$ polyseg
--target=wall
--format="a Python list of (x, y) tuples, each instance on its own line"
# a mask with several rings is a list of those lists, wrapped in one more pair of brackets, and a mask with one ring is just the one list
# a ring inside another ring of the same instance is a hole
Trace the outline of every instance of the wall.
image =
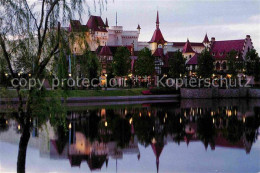
[(260, 98), (260, 89), (246, 88), (232, 89), (228, 89), (210, 88), (199, 88), (201, 89), (193, 88), (195, 89), (187, 88), (181, 88), (181, 98), (222, 98)]

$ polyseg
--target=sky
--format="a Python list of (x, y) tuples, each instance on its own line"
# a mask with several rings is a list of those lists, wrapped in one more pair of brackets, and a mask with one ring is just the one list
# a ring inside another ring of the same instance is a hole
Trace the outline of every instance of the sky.
[[(94, 0), (87, 0), (91, 15), (101, 15), (104, 21), (107, 16), (110, 26), (115, 25), (116, 11), (118, 15), (118, 25), (123, 26), (125, 30), (136, 30), (138, 23), (141, 27), (141, 32), (139, 37), (139, 41), (150, 41), (155, 28), (156, 12), (159, 11), (160, 23), (160, 28), (166, 41), (172, 42), (175, 41), (186, 41), (188, 37), (191, 42), (201, 42), (207, 32), (209, 38), (214, 37), (218, 40), (223, 40), (244, 39), (247, 35), (251, 35), (254, 47), (260, 52), (260, 0), (251, 1), (253, 0), (233, 0), (225, 1), (221, 0), (217, 1), (211, 0), (200, 0), (196, 1), (192, 0), (117, 0), (108, 0), (101, 14), (98, 8), (98, 0), (95, 0), (97, 9), (94, 8)], [(87, 12), (82, 15), (82, 23), (85, 24), (89, 17)], [(86, 5), (85, 12), (88, 9)]]

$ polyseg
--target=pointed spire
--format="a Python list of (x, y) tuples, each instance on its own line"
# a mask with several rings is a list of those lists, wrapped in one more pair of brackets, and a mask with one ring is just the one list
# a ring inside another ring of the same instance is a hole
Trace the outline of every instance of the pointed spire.
[(117, 11), (116, 14), (116, 27), (118, 23), (117, 18)]
[(137, 29), (141, 29), (140, 25), (138, 23), (138, 25)]
[(207, 32), (204, 38), (203, 43), (209, 43), (209, 38), (208, 40)]
[(106, 21), (105, 26), (108, 27), (110, 27), (108, 25), (108, 21), (106, 17)]
[(158, 159), (157, 157), (156, 162), (157, 173), (159, 172), (159, 157)]
[(156, 28), (159, 29), (159, 12), (157, 10), (157, 15), (156, 24)]

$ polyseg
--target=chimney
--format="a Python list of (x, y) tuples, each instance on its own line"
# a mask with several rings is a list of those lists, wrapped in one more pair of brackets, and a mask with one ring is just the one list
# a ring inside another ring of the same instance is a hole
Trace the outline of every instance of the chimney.
[(251, 38), (250, 35), (246, 35), (246, 38), (249, 39)]
[(214, 42), (215, 41), (215, 37), (211, 37), (211, 42)]

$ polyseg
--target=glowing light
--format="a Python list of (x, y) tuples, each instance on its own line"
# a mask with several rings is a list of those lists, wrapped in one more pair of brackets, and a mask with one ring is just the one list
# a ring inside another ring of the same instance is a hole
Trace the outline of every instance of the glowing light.
[(246, 118), (243, 116), (243, 123), (245, 123)]
[(105, 123), (105, 127), (109, 126), (108, 125), (107, 120)]
[(133, 119), (131, 118), (130, 117), (129, 124), (132, 124)]
[(232, 111), (231, 110), (227, 110), (227, 115), (230, 116), (232, 115)]
[(69, 75), (70, 78), (72, 76), (70, 72)]
[(18, 130), (22, 129), (21, 128), (19, 124), (18, 126)]
[(151, 116), (151, 112), (148, 112), (148, 116), (150, 117)]
[(29, 72), (28, 76), (31, 77), (31, 74)]
[(8, 120), (6, 120), (6, 124), (8, 124)]
[(180, 117), (180, 123), (182, 123), (182, 119)]
[(215, 119), (213, 117), (213, 125), (215, 123)]
[(6, 72), (5, 74), (6, 78), (8, 75)]
[(73, 128), (72, 127), (71, 123), (69, 123), (69, 129)]
[(141, 118), (142, 115), (140, 111), (139, 115)]
[(165, 118), (167, 118), (167, 113), (165, 113)]

